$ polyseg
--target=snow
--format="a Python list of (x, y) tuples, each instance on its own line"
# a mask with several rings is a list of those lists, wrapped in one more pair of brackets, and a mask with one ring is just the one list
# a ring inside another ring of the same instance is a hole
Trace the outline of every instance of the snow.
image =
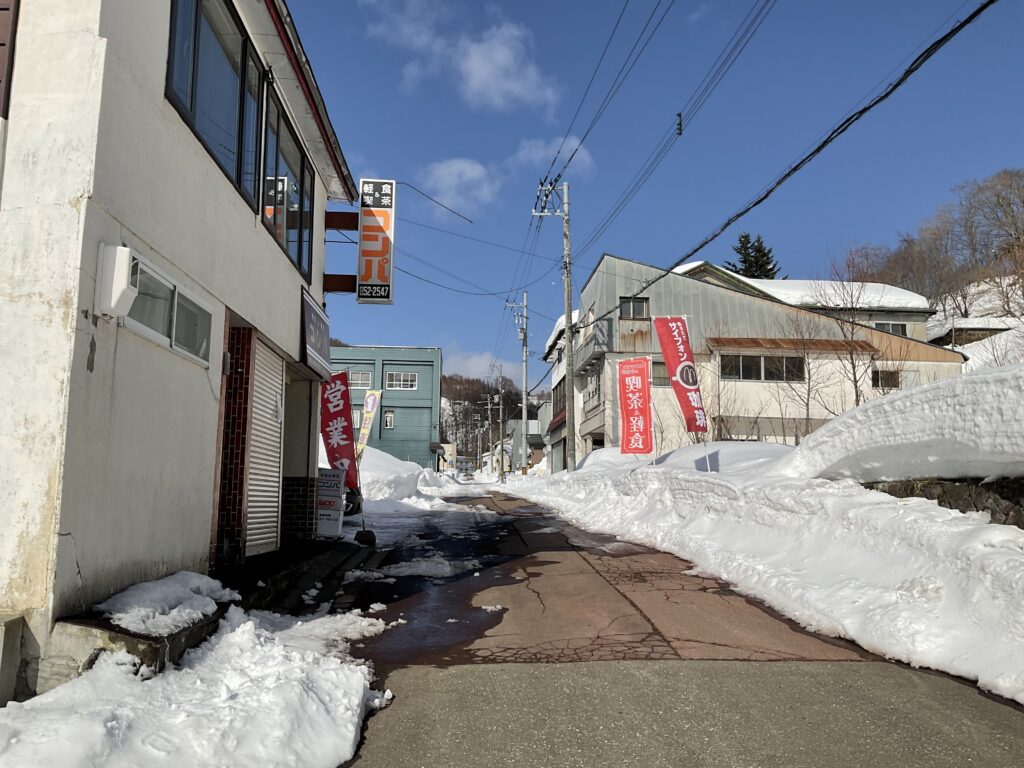
[(1006, 365), (1024, 363), (1024, 322), (1013, 320), (1007, 320), (1014, 325), (1009, 330), (966, 345), (954, 347), (957, 351), (964, 353), (968, 358), (964, 364), (965, 371), (974, 371)]
[(613, 468), (633, 468), (643, 466), (652, 462), (654, 455), (643, 455), (621, 454), (618, 447), (609, 447), (595, 450), (583, 457), (577, 464), (577, 471), (584, 472), (591, 472), (602, 471)]
[(390, 697), (370, 691), (371, 670), (349, 656), (347, 642), (378, 634), (386, 628), (382, 621), (352, 613), (305, 621), (263, 612), (248, 614), (232, 606), (214, 637), (185, 656), (179, 667), (154, 676), (127, 652), (101, 654), (94, 667), (78, 678), (22, 704), (12, 703), (0, 711), (0, 754), (5, 768), (26, 768), (44, 765), (65, 768), (148, 766), (153, 767), (303, 766), (332, 768), (353, 757), (366, 708), (385, 705)]
[[(553, 328), (548, 338), (544, 348), (545, 351), (544, 358), (545, 360), (551, 352), (553, 346), (556, 342), (560, 334), (564, 331), (565, 323), (565, 317), (563, 313), (556, 318)], [(573, 309), (571, 315), (571, 319), (573, 324), (577, 323), (579, 319), (579, 309)]]
[(416, 558), (403, 562), (387, 566), (374, 570), (353, 570), (346, 573), (344, 579), (345, 583), (356, 581), (375, 581), (404, 576), (413, 576), (435, 578), (445, 578), (457, 575), (480, 567), (479, 561), (471, 559), (462, 560), (458, 559), (449, 560), (437, 553), (428, 557)]
[(1024, 475), (1024, 365), (976, 371), (963, 376), (902, 391), (869, 402), (834, 419), (806, 437), (798, 448), (779, 464), (780, 471), (801, 477), (853, 478), (861, 482), (910, 478), (939, 477), (946, 478)]
[[(975, 679), (988, 690), (1024, 702), (1024, 608), (1018, 598), (1024, 588), (1024, 530), (989, 524), (985, 513), (962, 514), (922, 499), (901, 500), (862, 488), (853, 482), (789, 477), (773, 470), (773, 464), (754, 460), (745, 467), (716, 474), (661, 466), (556, 475), (545, 479), (524, 479), (513, 486), (513, 493), (549, 506), (576, 525), (675, 554), (695, 564), (698, 571), (728, 581), (743, 593), (762, 600), (811, 631), (848, 639), (886, 657)], [(711, 443), (711, 450), (727, 449), (729, 444)]]
[[(864, 404), (809, 435), (795, 451), (781, 446), (718, 442), (678, 449), (645, 466), (630, 465), (606, 447), (589, 471), (514, 480), (511, 492), (551, 508), (575, 525), (669, 552), (693, 563), (696, 571), (732, 583), (740, 592), (760, 599), (812, 631), (847, 639), (888, 658), (977, 680), (981, 687), (1024, 704), (1024, 530), (990, 523), (987, 513), (948, 510), (927, 499), (899, 499), (863, 488), (856, 482), (893, 477), (1024, 475), (1024, 365), (976, 373), (895, 394)], [(711, 472), (706, 472), (705, 450), (712, 456)]]
[(797, 306), (836, 306), (851, 298), (855, 299), (857, 309), (876, 309), (885, 308), (929, 311), (931, 309), (927, 297), (907, 290), (884, 284), (869, 282), (854, 282), (819, 280), (774, 280), (745, 278), (737, 275), (741, 279), (779, 300)]
[(158, 580), (137, 584), (96, 605), (95, 609), (100, 612), (114, 624), (134, 633), (152, 636), (166, 636), (186, 627), (217, 611), (217, 601), (224, 602), (239, 600), (241, 596), (233, 590), (227, 589), (218, 581), (194, 572), (182, 571)]

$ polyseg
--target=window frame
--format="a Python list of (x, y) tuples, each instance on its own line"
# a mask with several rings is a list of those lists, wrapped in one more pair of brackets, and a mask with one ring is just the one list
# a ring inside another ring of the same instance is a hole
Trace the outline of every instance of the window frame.
[(395, 409), (386, 409), (382, 411), (382, 417), (381, 426), (382, 430), (391, 430), (395, 429)]
[[(872, 368), (872, 389), (877, 390), (885, 390), (889, 391), (900, 390), (902, 387), (902, 378), (899, 370), (892, 370)], [(882, 384), (882, 374), (893, 376), (896, 378), (895, 386)]]
[[(905, 338), (908, 338), (907, 331), (907, 322), (899, 322), (879, 321), (874, 323), (876, 331), (877, 330), (885, 332)], [(897, 327), (901, 328), (902, 332), (896, 329)]]
[[(671, 387), (671, 380), (669, 376), (666, 363), (662, 361), (652, 361), (651, 370), (651, 387)], [(659, 376), (656, 372), (658, 369), (659, 365), (664, 371), (664, 376)]]
[[(630, 320), (643, 321), (651, 319), (649, 303), (649, 297), (631, 297), (628, 296), (619, 298), (619, 320)], [(637, 316), (635, 311), (637, 303), (643, 307), (644, 316)], [(624, 312), (627, 305), (631, 308), (629, 317)]]
[(239, 33), (242, 43), (238, 101), (236, 107), (236, 145), (235, 172), (233, 177), (221, 164), (206, 139), (201, 135), (196, 125), (195, 108), (195, 93), (198, 74), (198, 45), (199, 21), (203, 0), (196, 0), (193, 20), (191, 62), (189, 94), (192, 105), (183, 104), (172, 86), (173, 64), (176, 47), (176, 12), (182, 0), (172, 0), (170, 10), (170, 24), (165, 79), (165, 98), (173, 107), (203, 147), (216, 167), (221, 171), (254, 213), (259, 213), (259, 203), (262, 186), (258, 177), (254, 196), (251, 200), (243, 184), (245, 80), (249, 58), (256, 64), (260, 85), (257, 103), (255, 107), (258, 116), (255, 141), (256, 153), (256, 173), (260, 173), (262, 154), (262, 128), (266, 88), (266, 76), (267, 70), (246, 28), (232, 3), (225, 0), (215, 0), (225, 7)]
[[(262, 115), (262, 125), (260, 134), (261, 162), (258, 166), (261, 182), (260, 198), (262, 203), (257, 212), (262, 223), (289, 261), (303, 277), (307, 284), (311, 284), (312, 264), (312, 243), (314, 239), (315, 225), (316, 174), (299, 134), (295, 129), (279, 95), (273, 87), (264, 87), (264, 107)], [(287, 211), (285, 217), (283, 239), (278, 238), (274, 221), (268, 221), (265, 215), (266, 204), (267, 158), (266, 137), (271, 98), (277, 113), (274, 174), (275, 184), (279, 176), (278, 159), (281, 153), (282, 126), (294, 141), (300, 155), (298, 186), (299, 194), (298, 217), (298, 251), (297, 260), (293, 260), (288, 249)], [(309, 206), (311, 218), (307, 268), (303, 269), (302, 262), (307, 249), (301, 224), (302, 212), (305, 206), (305, 187), (307, 170), (313, 179), (310, 188), (312, 199)]]
[[(384, 389), (387, 391), (418, 391), (418, 372), (403, 371), (397, 370), (389, 370), (385, 372), (385, 385)], [(400, 385), (393, 386), (391, 380), (392, 376), (401, 377), (412, 376), (413, 386), (409, 387)]]
[[(807, 362), (804, 357), (796, 355), (773, 355), (730, 353), (719, 353), (719, 360), (718, 373), (720, 381), (741, 382), (751, 382), (767, 384), (796, 383), (806, 381), (806, 374)], [(758, 378), (744, 377), (744, 360), (757, 359)], [(766, 373), (768, 369), (767, 360), (778, 360), (782, 373), (782, 378), (767, 378)], [(725, 362), (727, 358), (736, 361), (736, 375), (724, 376)], [(800, 378), (789, 378), (791, 360), (800, 360)]]
[[(347, 371), (349, 380), (349, 389), (372, 389), (372, 381), (373, 375), (371, 371), (361, 370), (354, 370), (350, 369)], [(364, 375), (367, 377), (368, 381), (366, 385), (354, 383), (353, 376), (357, 374), (361, 376)]]
[(153, 267), (149, 261), (133, 257), (133, 268), (137, 265), (140, 273), (144, 271), (171, 290), (172, 296), (170, 323), (170, 335), (167, 336), (126, 314), (118, 319), (119, 325), (205, 368), (210, 369), (210, 361), (202, 358), (176, 343), (175, 338), (179, 294), (184, 297), (211, 317), (209, 344), (212, 352), (214, 314), (211, 307), (189, 290), (185, 290), (160, 269)]

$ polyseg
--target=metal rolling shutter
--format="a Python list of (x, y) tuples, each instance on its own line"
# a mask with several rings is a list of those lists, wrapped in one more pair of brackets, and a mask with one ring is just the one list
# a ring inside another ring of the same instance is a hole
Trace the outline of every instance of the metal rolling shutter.
[(247, 475), (246, 557), (277, 549), (279, 545), (283, 426), (284, 361), (265, 344), (257, 340), (255, 347), (255, 356)]

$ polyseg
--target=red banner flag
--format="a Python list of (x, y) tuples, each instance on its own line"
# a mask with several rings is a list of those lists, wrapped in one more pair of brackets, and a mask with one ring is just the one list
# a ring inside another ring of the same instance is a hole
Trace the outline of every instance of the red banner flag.
[(697, 371), (691, 348), (686, 319), (682, 317), (658, 317), (653, 320), (670, 380), (685, 419), (687, 431), (694, 432), (707, 432), (707, 418), (699, 387)]
[(650, 382), (650, 362), (647, 357), (623, 360), (618, 363), (619, 404), (621, 420), (621, 432), (620, 453), (625, 454), (650, 454), (653, 450), (653, 443), (651, 419)]
[(339, 372), (333, 374), (328, 382), (323, 384), (321, 390), (321, 433), (331, 467), (345, 472), (345, 488), (358, 488), (354, 433), (352, 422), (350, 392), (347, 372)]

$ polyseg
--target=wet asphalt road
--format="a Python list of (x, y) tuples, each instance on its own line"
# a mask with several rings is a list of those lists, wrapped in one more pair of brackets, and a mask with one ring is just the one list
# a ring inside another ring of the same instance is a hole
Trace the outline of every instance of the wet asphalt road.
[(1024, 766), (1024, 711), (959, 680), (886, 662), (847, 642), (815, 636), (717, 581), (688, 574), (691, 565), (670, 555), (576, 529), (529, 502), (498, 494), (451, 499), (479, 512), (421, 511), (406, 519), (380, 520), (383, 544), (394, 546), (384, 564), (419, 563), (440, 557), (457, 571), (449, 576), (396, 576), (392, 579), (350, 584), (358, 608), (384, 603), (381, 619), (404, 622), (354, 648), (353, 653), (374, 663), (378, 688), (390, 687), (397, 697), (391, 707), (368, 718), (355, 766), (677, 766)]

